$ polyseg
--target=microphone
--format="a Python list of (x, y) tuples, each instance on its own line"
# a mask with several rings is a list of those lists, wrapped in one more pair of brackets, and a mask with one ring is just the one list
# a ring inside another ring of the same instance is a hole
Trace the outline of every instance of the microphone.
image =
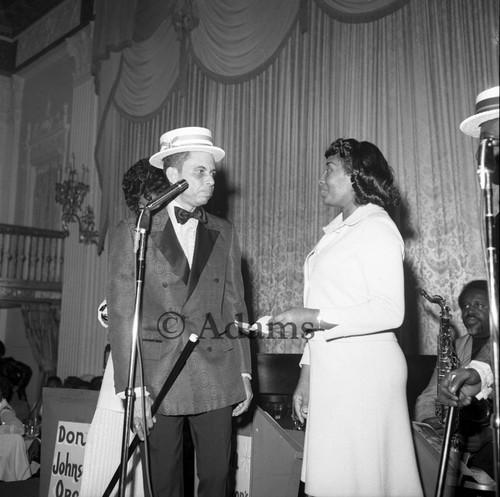
[(161, 195), (155, 199), (149, 202), (143, 209), (147, 211), (152, 211), (167, 203), (171, 201), (181, 193), (188, 188), (189, 185), (186, 180), (180, 180), (180, 181), (172, 185)]

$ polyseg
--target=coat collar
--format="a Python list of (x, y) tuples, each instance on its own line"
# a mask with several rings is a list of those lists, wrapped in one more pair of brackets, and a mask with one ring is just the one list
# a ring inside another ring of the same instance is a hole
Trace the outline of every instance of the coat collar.
[(343, 220), (342, 217), (342, 213), (333, 219), (328, 225), (323, 228), (325, 234), (331, 233), (337, 230), (343, 226), (352, 226), (356, 224), (363, 219), (374, 212), (384, 211), (383, 207), (370, 203), (363, 205), (359, 206), (347, 219)]
[(217, 217), (207, 213), (207, 224), (198, 223), (192, 266), (190, 270), (188, 262), (176, 235), (166, 207), (152, 216), (152, 221), (151, 236), (156, 246), (169, 263), (174, 273), (180, 277), (188, 287), (186, 301), (194, 290), (197, 284), (205, 266), (211, 254), (220, 231), (221, 225)]

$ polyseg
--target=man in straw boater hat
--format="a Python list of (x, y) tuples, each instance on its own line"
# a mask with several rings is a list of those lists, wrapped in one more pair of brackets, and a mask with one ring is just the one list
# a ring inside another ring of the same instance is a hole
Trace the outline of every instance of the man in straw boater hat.
[[(494, 401), (493, 427), (495, 447), (494, 451), (495, 461), (495, 476), (497, 484), (499, 480), (499, 468), (500, 460), (499, 456), (498, 367), (499, 348), (498, 333), (498, 217), (497, 213), (492, 234), (491, 246), (487, 247), (490, 260), (490, 297), (490, 340), (482, 348), (467, 368), (458, 368), (449, 373), (443, 380), (439, 388), (438, 400), (444, 404), (462, 407), (470, 404), (474, 395), (478, 398), (493, 397)], [(495, 86), (482, 92), (477, 96), (475, 114), (464, 120), (460, 126), (461, 131), (470, 136), (481, 139), (478, 154), (479, 170), (484, 167), (492, 182), (498, 184), (499, 166), (499, 87)]]
[[(149, 432), (152, 485), (156, 497), (183, 497), (183, 423), (188, 419), (195, 449), (199, 497), (224, 497), (228, 490), (232, 416), (238, 416), (247, 410), (252, 398), (249, 338), (238, 334), (234, 326), (235, 319), (246, 320), (240, 251), (234, 227), (226, 220), (207, 213), (203, 208), (214, 192), (216, 165), (226, 154), (222, 149), (213, 145), (211, 130), (199, 127), (173, 129), (160, 137), (161, 150), (149, 159), (152, 165), (163, 170), (171, 185), (186, 180), (189, 187), (153, 216), (150, 236), (147, 242), (140, 337), (146, 396), (146, 427), (143, 423), (142, 402), (137, 399), (134, 406), (133, 429), (142, 441)], [(134, 218), (120, 222), (115, 232), (109, 252), (107, 297), (110, 341), (115, 369), (115, 389), (118, 394), (126, 389), (127, 382), (135, 292)], [(150, 407), (192, 333), (199, 335), (199, 341), (153, 419)]]

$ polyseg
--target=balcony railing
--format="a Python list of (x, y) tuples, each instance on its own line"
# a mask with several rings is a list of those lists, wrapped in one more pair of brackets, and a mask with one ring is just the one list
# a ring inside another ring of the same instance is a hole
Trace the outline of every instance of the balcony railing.
[(64, 239), (67, 235), (65, 231), (48, 230), (14, 225), (0, 224), (0, 307), (7, 307), (24, 302), (60, 301), (62, 292), (63, 270)]

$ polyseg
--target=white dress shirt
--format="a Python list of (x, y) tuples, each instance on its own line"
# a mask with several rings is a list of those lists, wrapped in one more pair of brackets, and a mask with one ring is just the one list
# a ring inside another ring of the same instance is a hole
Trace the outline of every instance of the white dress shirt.
[(167, 210), (179, 242), (188, 261), (189, 266), (191, 269), (192, 264), (196, 239), (196, 233), (199, 220), (191, 218), (184, 224), (180, 224), (177, 220), (174, 210), (175, 206), (182, 208), (180, 204), (174, 200), (167, 205)]

